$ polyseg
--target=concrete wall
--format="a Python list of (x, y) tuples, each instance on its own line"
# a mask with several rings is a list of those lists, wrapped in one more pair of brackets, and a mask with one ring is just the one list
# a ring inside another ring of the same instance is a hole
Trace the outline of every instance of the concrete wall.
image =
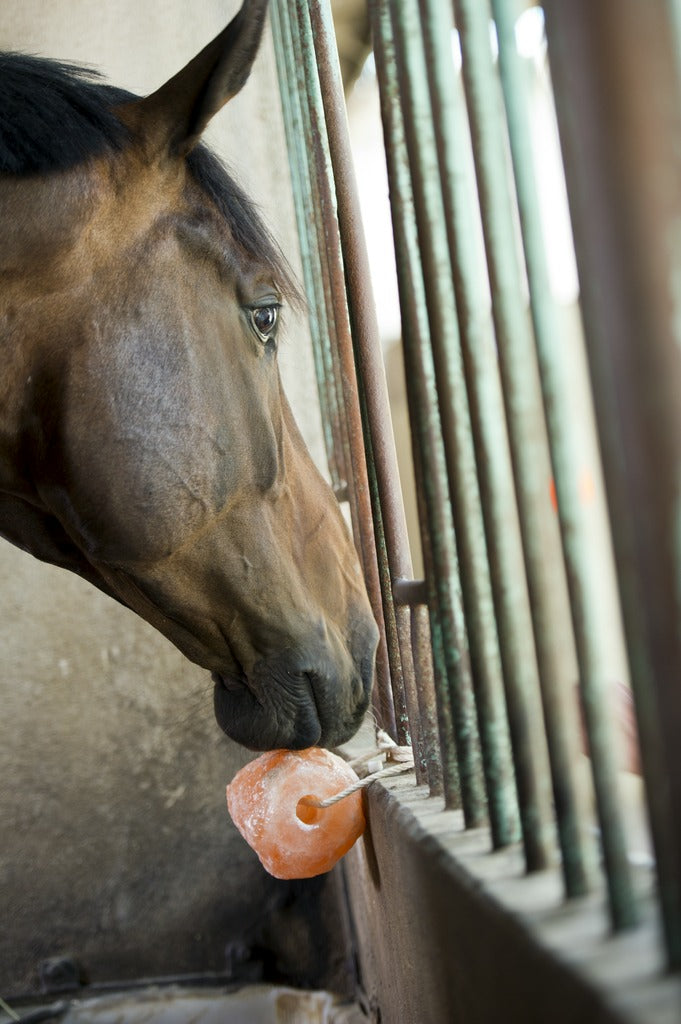
[[(93, 980), (207, 970), (258, 974), (258, 946), (265, 949), (272, 971), (303, 980), (322, 969), (326, 947), (321, 932), (311, 939), (310, 923), (324, 903), (316, 884), (298, 887), (270, 880), (232, 827), (225, 808), (224, 786), (247, 756), (220, 733), (213, 719), (210, 680), (142, 621), (72, 575), (41, 564), (0, 541), (0, 992), (4, 995), (36, 987), (41, 962), (67, 953), (77, 957)], [(194, 3), (140, 0), (4, 0), (0, 25), (0, 49), (19, 49), (96, 65), (114, 82), (140, 92), (149, 92), (172, 74), (219, 31), (236, 10), (238, 0), (198, 0)], [(247, 89), (214, 120), (209, 136), (256, 200), (296, 269), (298, 258), (273, 56), (268, 36)], [(318, 462), (322, 453), (312, 361), (304, 322), (292, 320), (282, 358), (287, 389)], [(314, 914), (304, 917), (304, 894), (313, 894)]]

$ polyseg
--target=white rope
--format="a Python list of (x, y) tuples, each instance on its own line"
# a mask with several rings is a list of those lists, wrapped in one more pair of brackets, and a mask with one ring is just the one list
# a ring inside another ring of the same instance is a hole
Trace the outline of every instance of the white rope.
[[(347, 763), (355, 770), (364, 766), (370, 769), (367, 775), (336, 794), (323, 800), (319, 800), (313, 797), (302, 798), (301, 803), (316, 808), (327, 808), (376, 781), (413, 769), (414, 761), (412, 748), (408, 746), (398, 746), (386, 732), (378, 729), (376, 747)], [(372, 770), (372, 762), (386, 765)], [(393, 762), (387, 766), (388, 761)]]

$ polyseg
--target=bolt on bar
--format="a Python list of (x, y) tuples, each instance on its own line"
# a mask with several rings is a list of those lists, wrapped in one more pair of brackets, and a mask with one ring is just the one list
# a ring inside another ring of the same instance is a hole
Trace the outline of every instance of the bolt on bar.
[(451, 506), (453, 513), (466, 630), (469, 643), (472, 683), (475, 696), (493, 846), (504, 846), (518, 839), (518, 817), (500, 658), (469, 413), (444, 212), (438, 172), (437, 155), (421, 22), (416, 0), (402, 0), (391, 5), (395, 52), (413, 191), (444, 443)]
[[(396, 72), (394, 43), (389, 3), (372, 1), (369, 6), (380, 95), (390, 187), (402, 320), (404, 353), (419, 508), (429, 600), (446, 805), (458, 804), (457, 775), (465, 821), (469, 826), (483, 823), (485, 816), (485, 801), (465, 627), (459, 589), (457, 557), (448, 491), (446, 467), (426, 309), (426, 298), (414, 213), (414, 205)], [(452, 747), (450, 730), (453, 726), (456, 749)]]
[(642, 4), (629, 0), (613, 5), (574, 0), (568, 3), (545, 0), (546, 30), (580, 279), (586, 340), (603, 458), (650, 819), (657, 866), (658, 888), (669, 967), (681, 969), (681, 648), (681, 491), (681, 347), (679, 343), (678, 283), (681, 278), (681, 121), (678, 17), (668, 3)]
[(420, 6), (425, 42), (442, 192), (461, 340), (491, 576), (527, 870), (545, 869), (555, 858), (555, 833), (538, 672), (515, 491), (489, 303), (489, 287), (486, 275), (468, 125), (460, 77), (455, 72), (451, 48), (452, 14), (439, 0), (421, 0)]
[(525, 72), (515, 42), (515, 19), (520, 13), (519, 4), (507, 0), (491, 0), (497, 28), (500, 70), (506, 109), (534, 327), (558, 505), (586, 723), (612, 921), (616, 930), (634, 925), (639, 920), (628, 859), (618, 778), (617, 738), (607, 701), (609, 608), (598, 579), (599, 565), (588, 548), (586, 510), (577, 488), (580, 455), (570, 422), (572, 413), (565, 362), (567, 339), (551, 288), (537, 197), (538, 193), (528, 118)]
[(492, 61), (489, 30), (490, 18), (488, 3), (477, 0), (454, 0), (455, 19), (461, 38), (463, 79), (468, 109), (492, 297), (492, 305), (523, 542), (539, 668), (566, 893), (570, 898), (587, 892), (595, 870), (595, 848), (587, 832), (588, 814), (585, 795), (577, 774), (579, 755), (579, 725), (574, 690), (577, 666), (559, 533), (549, 502), (551, 470), (534, 341), (525, 312), (520, 265), (518, 261), (505, 147), (505, 125), (499, 84)]

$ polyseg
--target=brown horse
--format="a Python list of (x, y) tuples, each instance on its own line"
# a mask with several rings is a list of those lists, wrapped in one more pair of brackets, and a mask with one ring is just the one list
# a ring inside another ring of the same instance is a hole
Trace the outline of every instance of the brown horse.
[(338, 744), (353, 734), (368, 704), (377, 634), (351, 540), (333, 495), (307, 453), (282, 390), (276, 359), (284, 307), (298, 296), (287, 266), (246, 197), (199, 139), (209, 120), (244, 85), (257, 52), (268, 0), (248, 0), (228, 27), (178, 74), (145, 100), (102, 84), (80, 69), (14, 54), (0, 57), (0, 351), (0, 533), (35, 556), (74, 571), (145, 618), (192, 660), (214, 673), (216, 718), (230, 736), (252, 749)]

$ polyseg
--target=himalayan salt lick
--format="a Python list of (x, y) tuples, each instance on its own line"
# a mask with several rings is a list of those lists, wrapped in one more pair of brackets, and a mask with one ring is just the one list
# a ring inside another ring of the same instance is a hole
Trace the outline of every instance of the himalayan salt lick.
[(353, 845), (365, 829), (361, 792), (356, 792), (326, 808), (317, 808), (305, 802), (306, 798), (321, 801), (335, 795), (357, 781), (357, 774), (341, 758), (324, 749), (313, 747), (300, 751), (280, 750), (264, 753), (239, 771), (226, 790), (229, 813), (240, 832), (255, 851), (266, 870), (275, 877), (285, 879), (311, 877), (328, 871)]

